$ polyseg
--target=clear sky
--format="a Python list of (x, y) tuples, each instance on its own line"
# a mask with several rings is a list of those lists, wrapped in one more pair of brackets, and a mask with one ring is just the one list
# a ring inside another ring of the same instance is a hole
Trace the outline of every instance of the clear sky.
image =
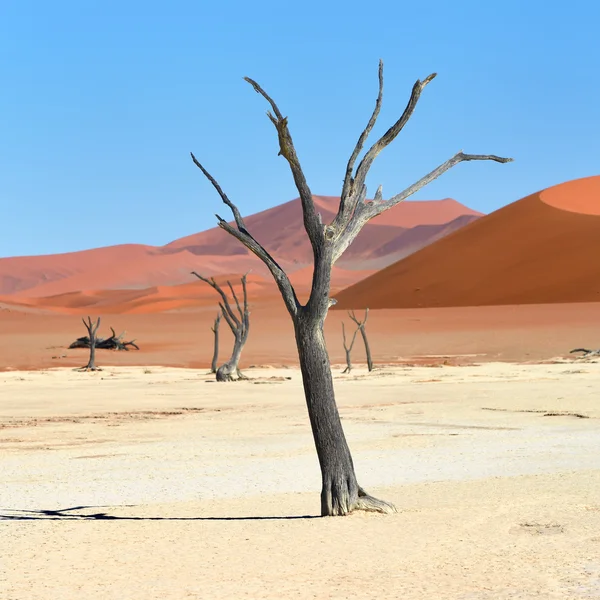
[(402, 113), (414, 81), (436, 70), (438, 77), (427, 87), (412, 119), (398, 139), (377, 159), (368, 182), (371, 195), (380, 182), (388, 196), (399, 191), (457, 151), (514, 156), (514, 164), (470, 163), (460, 165), (415, 196), (415, 200), (450, 197), (486, 213), (537, 190), (568, 180), (600, 173), (600, 3), (595, 0), (555, 2), (533, 0), (381, 2), (305, 0), (301, 2), (174, 0), (168, 2), (120, 0), (1, 0), (0, 13), (0, 256), (63, 252), (120, 243), (162, 244), (215, 225), (214, 213), (231, 218), (216, 194), (188, 158), (193, 150), (246, 215), (297, 197), (285, 160), (277, 155), (276, 134), (265, 115), (266, 103), (242, 78), (252, 76), (274, 97), (286, 115), (313, 194), (339, 195), (346, 161), (371, 112), (377, 93), (377, 60), (385, 60), (384, 108), (374, 134), (381, 133)]

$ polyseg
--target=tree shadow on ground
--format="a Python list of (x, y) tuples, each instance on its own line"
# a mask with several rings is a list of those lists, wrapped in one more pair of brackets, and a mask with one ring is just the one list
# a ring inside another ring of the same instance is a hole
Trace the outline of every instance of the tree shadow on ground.
[[(242, 516), (222, 517), (216, 516), (196, 517), (122, 516), (112, 515), (106, 512), (99, 512), (80, 514), (72, 512), (83, 510), (105, 508), (96, 506), (77, 506), (71, 508), (52, 510), (30, 510), (0, 509), (0, 520), (53, 520), (76, 521), (112, 520), (135, 521), (238, 521), (303, 520), (320, 518), (320, 515), (263, 516)], [(123, 505), (129, 507), (136, 505)]]

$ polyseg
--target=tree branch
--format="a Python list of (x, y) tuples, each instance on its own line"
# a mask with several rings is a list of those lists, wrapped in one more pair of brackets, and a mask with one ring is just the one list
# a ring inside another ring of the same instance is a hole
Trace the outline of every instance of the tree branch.
[(220, 321), (222, 317), (222, 311), (218, 313), (215, 319), (214, 324), (211, 328), (211, 331), (216, 334), (219, 327)]
[(238, 330), (237, 325), (231, 318), (227, 313), (222, 303), (220, 301), (219, 303), (219, 307), (221, 308), (223, 316), (224, 317), (234, 336), (235, 336)]
[(312, 195), (299, 161), (288, 126), (288, 118), (284, 117), (274, 101), (262, 88), (258, 83), (249, 77), (243, 79), (251, 84), (256, 92), (265, 98), (273, 109), (273, 113), (267, 112), (269, 118), (277, 130), (280, 150), (279, 154), (286, 159), (290, 167), (296, 187), (300, 195), (303, 211), (305, 229), (315, 252), (318, 248), (324, 236), (322, 224), (316, 212)]
[[(190, 274), (192, 274), (212, 287), (218, 292), (222, 299), (222, 309), (224, 317), (229, 321), (228, 317), (234, 322), (237, 327), (241, 327), (241, 322), (233, 311), (226, 295), (220, 286), (218, 285), (213, 277), (209, 279), (194, 271)], [(227, 283), (231, 286), (229, 280)]]
[(348, 162), (345, 175), (338, 214), (340, 215), (340, 219), (343, 220), (346, 212), (346, 202), (348, 198), (354, 192), (354, 181), (353, 174), (355, 163), (362, 149), (364, 144), (375, 124), (381, 108), (383, 93), (383, 61), (379, 60), (379, 91), (374, 110), (367, 125), (361, 134), (357, 142), (353, 152)]
[[(342, 197), (339, 210), (332, 224), (338, 234), (342, 233), (346, 228), (354, 213), (363, 201), (366, 194), (365, 183), (367, 175), (373, 162), (383, 149), (389, 145), (397, 136), (409, 120), (413, 113), (424, 88), (436, 77), (436, 73), (432, 73), (422, 81), (418, 79), (414, 84), (409, 101), (401, 117), (371, 147), (364, 156), (356, 170), (356, 174), (348, 180), (349, 175), (347, 171), (342, 192)], [(377, 118), (382, 100), (383, 90), (383, 65), (380, 60), (379, 75), (379, 94), (374, 112), (365, 130), (359, 139), (357, 146), (361, 147)], [(356, 158), (353, 153), (349, 166), (353, 162)]]
[(97, 321), (93, 323), (91, 319), (92, 318), (88, 316), (88, 319), (87, 323), (83, 317), (82, 321), (87, 330), (90, 337), (96, 335), (98, 329), (100, 324), (100, 317), (98, 317)]
[(345, 330), (345, 325), (343, 321), (342, 322), (343, 344), (344, 348), (347, 352), (351, 352), (353, 348), (353, 346), (355, 342), (356, 336), (360, 328), (361, 327), (357, 327), (356, 331), (355, 329), (349, 348), (347, 345), (347, 340)]
[(415, 193), (453, 167), (461, 162), (490, 160), (495, 162), (504, 163), (512, 162), (513, 158), (505, 158), (494, 155), (485, 155), (465, 154), (461, 151), (442, 164), (400, 193), (385, 201), (381, 199), (381, 186), (378, 190), (375, 200), (369, 203), (362, 203), (357, 207), (344, 231), (337, 239), (334, 246), (333, 263), (337, 260), (356, 237), (361, 230), (368, 221), (395, 206)]
[(218, 183), (195, 157), (193, 153), (190, 153), (194, 163), (208, 179), (219, 194), (222, 200), (232, 210), (237, 229), (216, 214), (219, 226), (241, 242), (245, 246), (267, 266), (273, 277), (282, 295), (286, 307), (292, 316), (296, 315), (301, 306), (294, 289), (286, 273), (261, 244), (250, 234), (238, 209), (229, 199)]
[(376, 143), (372, 145), (361, 161), (357, 169), (355, 179), (358, 185), (364, 185), (366, 176), (373, 162), (380, 152), (394, 140), (409, 120), (413, 113), (423, 90), (436, 76), (436, 73), (432, 73), (422, 81), (418, 79), (414, 84), (410, 98), (406, 107), (401, 117), (397, 120), (395, 124), (386, 131)]
[(366, 325), (368, 318), (369, 310), (370, 309), (366, 308), (365, 315), (365, 317), (363, 321), (359, 321), (355, 314), (355, 310), (349, 311), (348, 310), (348, 315), (351, 320), (359, 327), (357, 328), (362, 328)]
[[(241, 309), (239, 301), (232, 285), (230, 281), (228, 279), (227, 283), (234, 299), (238, 311), (240, 316), (240, 318), (243, 322), (244, 316), (244, 311)], [(243, 278), (244, 284), (245, 282), (245, 278), (246, 276), (244, 274)], [(245, 309), (246, 307), (246, 302), (245, 304)]]
[(246, 280), (248, 272), (241, 278), (243, 293), (243, 297), (244, 309), (243, 320), (247, 320), (249, 313), (248, 309), (247, 294), (247, 287)]

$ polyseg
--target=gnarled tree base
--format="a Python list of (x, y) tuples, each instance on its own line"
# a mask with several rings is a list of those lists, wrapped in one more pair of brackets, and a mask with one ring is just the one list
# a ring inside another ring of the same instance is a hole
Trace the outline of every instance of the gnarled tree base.
[(220, 367), (216, 372), (216, 380), (219, 382), (229, 382), (241, 380), (248, 380), (248, 378), (241, 372), (239, 368), (235, 367), (232, 368), (230, 365), (226, 364)]
[(359, 487), (358, 499), (354, 510), (359, 510), (375, 512), (386, 514), (398, 513), (397, 509), (394, 504), (371, 496), (365, 492), (363, 488)]
[(366, 493), (365, 490), (352, 481), (353, 478), (336, 478), (325, 482), (321, 494), (321, 516), (343, 516), (351, 513), (357, 511), (375, 512), (385, 514), (390, 514), (399, 512), (393, 504), (386, 501), (375, 498)]
[(82, 367), (74, 369), (75, 371), (82, 372), (87, 372), (102, 371), (102, 368), (97, 367), (93, 366), (84, 366), (86, 367)]

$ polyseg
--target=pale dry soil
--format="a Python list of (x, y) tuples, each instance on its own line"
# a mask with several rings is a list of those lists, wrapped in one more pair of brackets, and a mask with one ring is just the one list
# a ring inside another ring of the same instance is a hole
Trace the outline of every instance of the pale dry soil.
[(296, 369), (247, 369), (250, 381), (227, 384), (212, 382), (205, 372), (173, 368), (111, 367), (99, 373), (76, 373), (69, 369), (0, 373), (0, 599), (5, 600), (157, 600), (230, 598), (407, 599), (600, 599), (600, 364), (593, 362), (561, 362), (554, 364), (522, 365), (496, 363), (458, 367), (383, 367), (370, 374), (359, 368), (348, 377), (335, 370), (338, 402), (361, 484), (370, 492), (397, 504), (398, 515), (357, 514), (344, 518), (318, 518), (320, 475), (305, 408), (300, 375)]

